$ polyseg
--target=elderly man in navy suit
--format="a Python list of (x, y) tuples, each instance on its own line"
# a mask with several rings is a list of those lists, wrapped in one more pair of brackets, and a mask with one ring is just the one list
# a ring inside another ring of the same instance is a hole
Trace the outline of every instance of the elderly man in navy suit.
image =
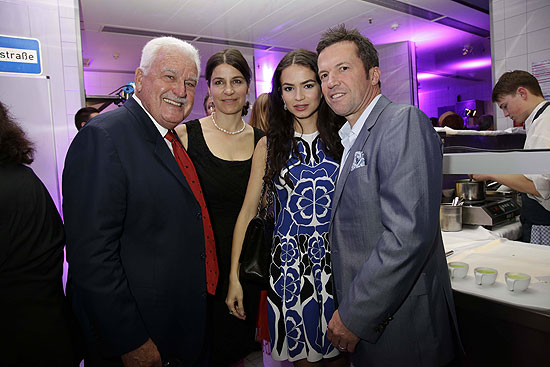
[(135, 73), (136, 93), (120, 108), (100, 115), (84, 127), (75, 138), (67, 154), (63, 176), (64, 215), (67, 235), (67, 251), (73, 307), (87, 338), (86, 365), (99, 366), (146, 366), (181, 365), (189, 366), (204, 365), (207, 278), (205, 260), (205, 213), (193, 187), (194, 179), (179, 165), (176, 138), (169, 134), (192, 110), (196, 86), (200, 73), (199, 53), (192, 45), (172, 37), (162, 37), (150, 41), (143, 49), (140, 66)]
[(332, 259), (338, 307), (329, 323), (329, 337), (332, 343), (342, 351), (350, 352), (355, 366), (441, 366), (453, 361), (457, 336), (456, 317), (439, 224), (439, 211), (442, 177), (442, 145), (428, 118), (414, 106), (391, 103), (380, 91), (380, 72), (377, 53), (371, 42), (357, 31), (340, 26), (326, 32), (317, 47), (319, 70), (324, 97), (335, 112), (347, 118), (347, 122), (340, 131), (344, 152), (334, 197), (331, 230)]

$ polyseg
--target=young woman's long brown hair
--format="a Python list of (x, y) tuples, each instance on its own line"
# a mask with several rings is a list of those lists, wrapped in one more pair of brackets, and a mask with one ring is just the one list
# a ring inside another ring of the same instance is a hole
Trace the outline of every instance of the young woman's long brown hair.
[[(303, 49), (298, 49), (287, 54), (279, 63), (274, 73), (272, 81), (272, 91), (269, 95), (269, 121), (267, 134), (268, 142), (268, 168), (264, 180), (269, 183), (275, 176), (279, 174), (288, 161), (290, 153), (301, 160), (297, 143), (294, 138), (295, 124), (300, 122), (285, 108), (282, 97), (281, 76), (283, 70), (292, 65), (299, 65), (307, 67), (313, 71), (320, 87), (321, 83), (318, 75), (317, 56), (314, 52)], [(340, 161), (343, 150), (338, 132), (345, 121), (343, 117), (336, 115), (330, 108), (322, 96), (318, 110), (317, 128), (319, 132), (320, 139), (327, 149), (327, 153), (336, 161)]]

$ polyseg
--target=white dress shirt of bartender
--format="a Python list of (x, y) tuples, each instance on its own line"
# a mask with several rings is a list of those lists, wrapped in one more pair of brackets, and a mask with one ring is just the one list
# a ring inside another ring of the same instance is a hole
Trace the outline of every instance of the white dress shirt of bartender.
[[(516, 122), (524, 122), (527, 133), (524, 149), (550, 149), (550, 102), (545, 101), (541, 88), (536, 78), (528, 72), (519, 70), (504, 73), (493, 88), (492, 101), (497, 103), (502, 110), (505, 117), (509, 117)], [(527, 194), (528, 198), (533, 199), (546, 210), (547, 217), (550, 217), (550, 168), (545, 173), (541, 166), (541, 174), (471, 175), (474, 179), (479, 181), (490, 180), (496, 181), (522, 193)], [(546, 225), (546, 234), (550, 236), (550, 226)]]

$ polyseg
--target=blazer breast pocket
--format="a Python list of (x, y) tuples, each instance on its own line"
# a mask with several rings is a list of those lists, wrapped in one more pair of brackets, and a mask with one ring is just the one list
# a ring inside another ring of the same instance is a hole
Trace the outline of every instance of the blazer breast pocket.
[(352, 165), (350, 169), (350, 172), (354, 172), (353, 171), (362, 167), (366, 166), (367, 162), (366, 161), (366, 157), (363, 151), (357, 151), (354, 153)]
[(369, 167), (365, 165), (366, 166), (357, 167), (349, 172), (348, 180), (352, 179), (354, 180), (356, 179), (365, 180), (367, 179), (368, 169)]

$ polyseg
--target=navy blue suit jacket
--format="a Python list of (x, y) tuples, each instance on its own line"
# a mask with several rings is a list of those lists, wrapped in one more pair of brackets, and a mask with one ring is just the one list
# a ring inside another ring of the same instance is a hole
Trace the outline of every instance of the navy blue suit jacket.
[(99, 115), (77, 134), (67, 154), (63, 175), (63, 205), (67, 239), (67, 254), (73, 299), (73, 306), (87, 336), (90, 346), (104, 356), (119, 356), (140, 346), (149, 338), (153, 340), (163, 357), (179, 357), (187, 366), (197, 359), (202, 348), (206, 319), (205, 247), (200, 207), (174, 157), (151, 120), (134, 99), (130, 99), (119, 109)]

